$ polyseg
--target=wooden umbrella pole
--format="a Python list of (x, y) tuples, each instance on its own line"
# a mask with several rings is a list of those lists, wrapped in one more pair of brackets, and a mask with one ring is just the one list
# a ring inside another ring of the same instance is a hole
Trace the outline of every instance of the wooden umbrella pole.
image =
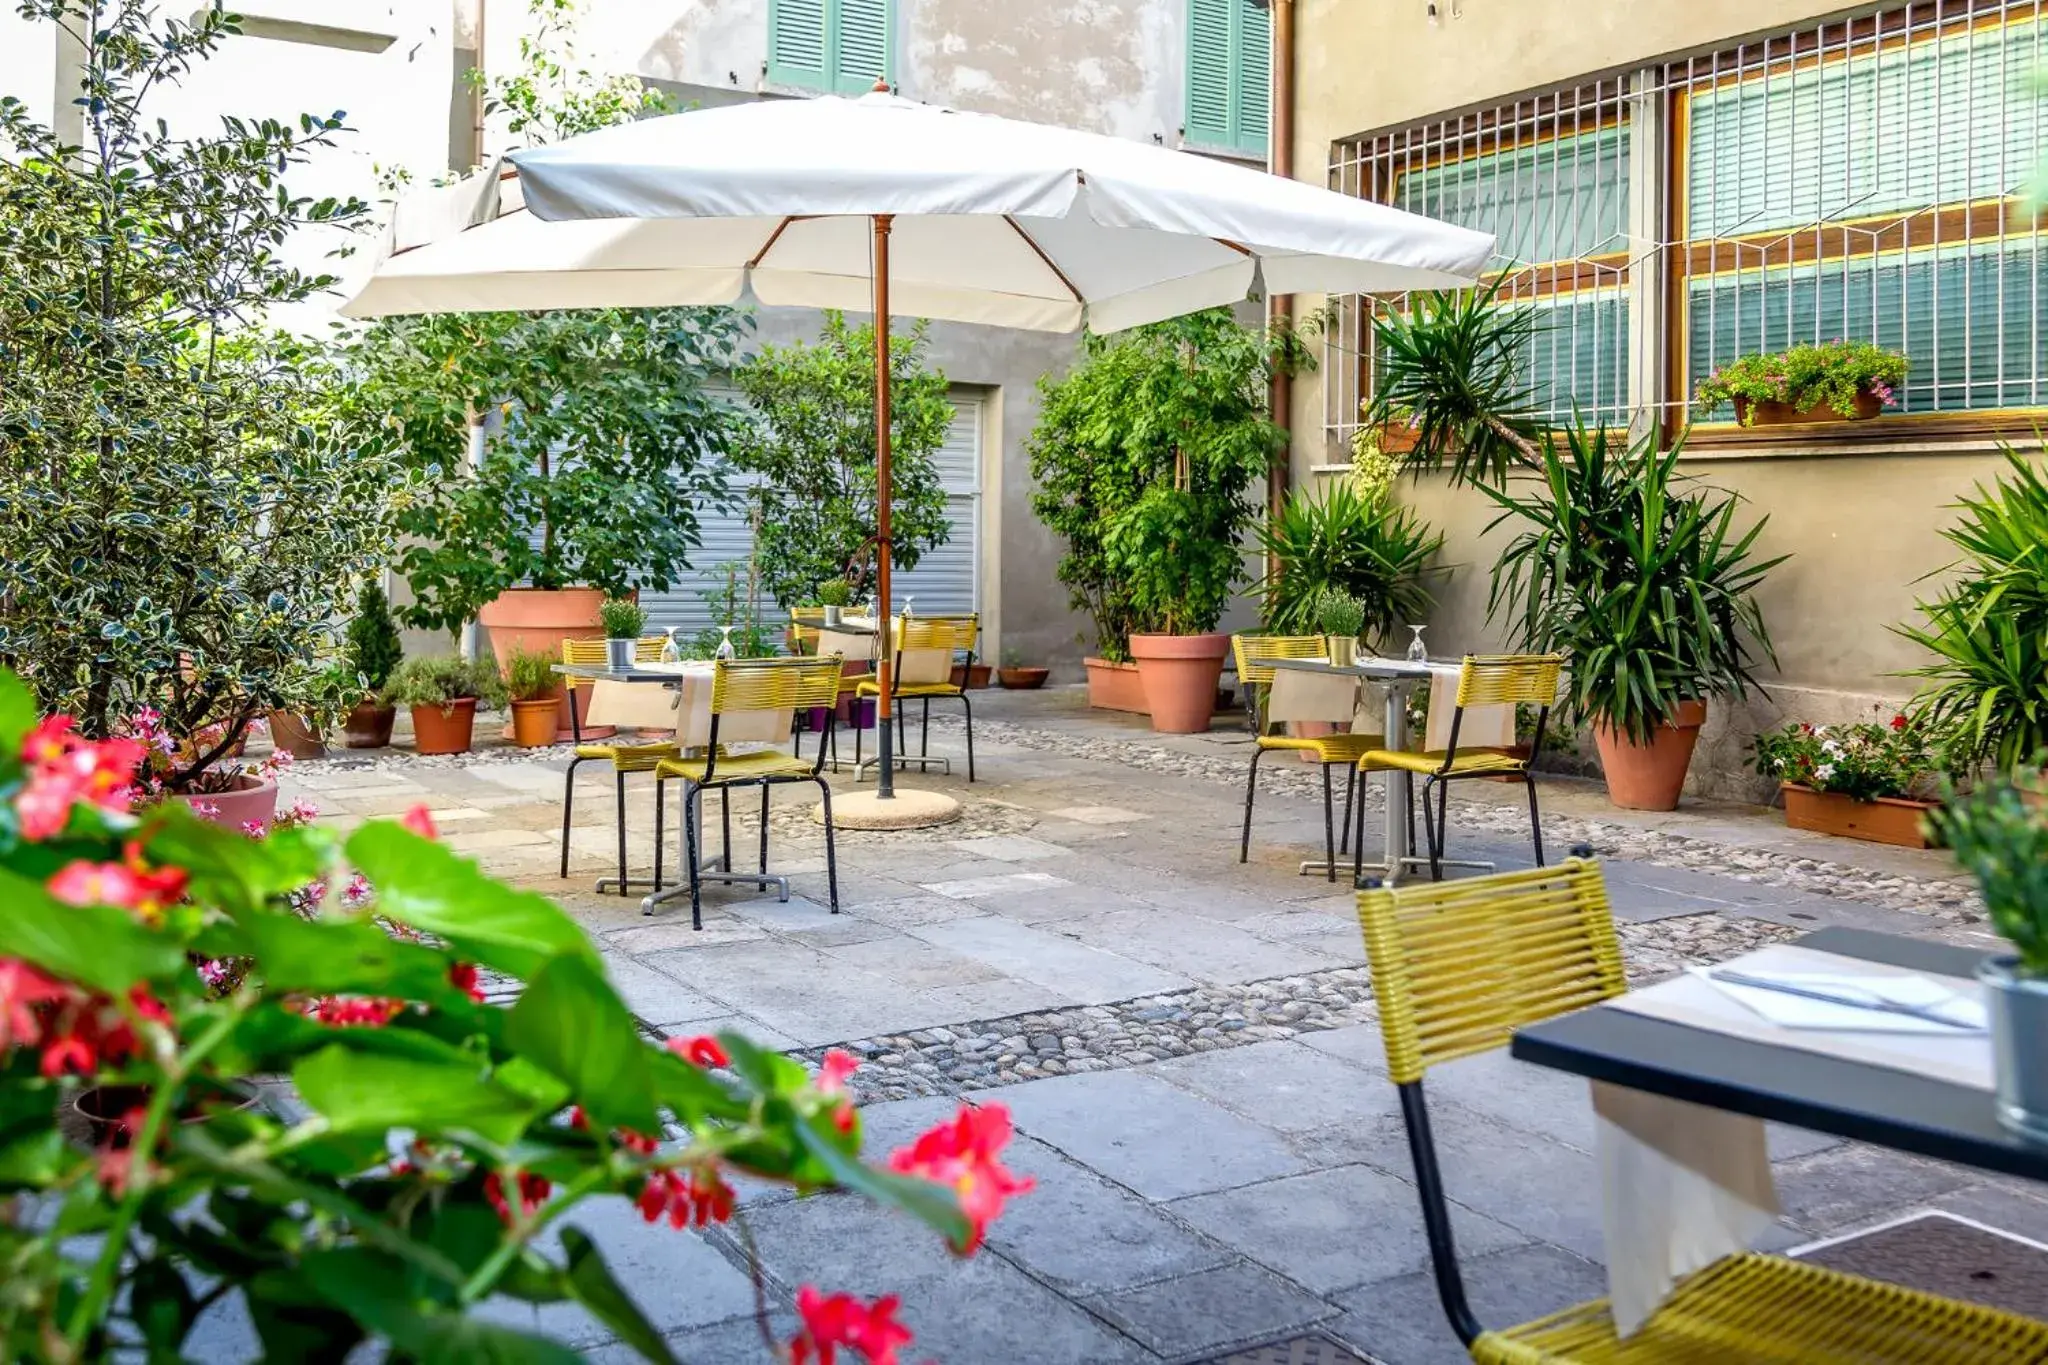
[(876, 718), (879, 759), (878, 799), (893, 799), (894, 766), (892, 712), (894, 657), (891, 586), (892, 549), (890, 519), (891, 509), (891, 352), (889, 286), (889, 247), (892, 215), (873, 216), (874, 264), (873, 268), (876, 383), (875, 409), (877, 472), (877, 647), (879, 693)]

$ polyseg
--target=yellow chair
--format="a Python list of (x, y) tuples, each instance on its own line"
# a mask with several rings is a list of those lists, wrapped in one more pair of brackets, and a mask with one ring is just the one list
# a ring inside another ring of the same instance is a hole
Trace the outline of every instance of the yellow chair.
[[(897, 724), (897, 761), (906, 761), (903, 712), (899, 702), (904, 699), (922, 699), (921, 750), (913, 761), (929, 765), (928, 732), (931, 699), (959, 699), (965, 714), (968, 782), (975, 781), (971, 702), (965, 688), (950, 682), (903, 683), (902, 678), (903, 655), (906, 651), (945, 650), (950, 654), (964, 652), (967, 667), (971, 670), (979, 632), (978, 615), (899, 617), (896, 622), (894, 653), (891, 674), (891, 706)], [(882, 689), (878, 678), (865, 678), (856, 684), (856, 697), (879, 698)], [(861, 770), (861, 731), (856, 729), (856, 774)]]
[[(573, 687), (568, 694), (575, 750), (565, 779), (560, 876), (567, 879), (575, 773), (580, 764), (590, 761), (610, 761), (615, 780), (618, 851), (618, 889), (621, 896), (629, 894), (625, 780), (627, 773), (650, 772), (661, 758), (678, 755), (680, 751), (672, 741), (643, 744), (583, 742)], [(608, 663), (604, 639), (563, 641), (562, 652), (564, 664), (603, 667)], [(665, 636), (641, 636), (636, 643), (636, 661), (658, 662)], [(602, 891), (608, 879), (598, 884)]]
[(1687, 1279), (1635, 1335), (1619, 1340), (1605, 1300), (1586, 1303), (1520, 1326), (1490, 1332), (1481, 1327), (1466, 1299), (1424, 1096), (1424, 1077), (1431, 1066), (1506, 1045), (1515, 1029), (1623, 994), (1627, 985), (1599, 865), (1577, 855), (1558, 867), (1360, 892), (1358, 904), (1391, 1078), (1399, 1092), (1436, 1284), (1446, 1317), (1476, 1362), (1499, 1365), (1902, 1365), (1967, 1362), (1971, 1365), (2048, 1361), (2048, 1324), (1778, 1257), (1755, 1254), (1729, 1256)]
[(821, 606), (797, 606), (789, 609), (791, 641), (793, 653), (804, 654), (815, 653), (819, 637), (818, 632), (824, 621), (825, 608)]
[(729, 792), (736, 787), (759, 785), (762, 795), (759, 837), (760, 872), (767, 874), (768, 823), (772, 785), (814, 781), (822, 791), (830, 912), (838, 914), (835, 832), (831, 814), (831, 789), (822, 774), (825, 743), (812, 761), (775, 749), (729, 754), (719, 740), (721, 717), (735, 712), (799, 710), (836, 704), (844, 657), (837, 653), (824, 656), (718, 660), (715, 664), (708, 743), (700, 755), (665, 757), (655, 764), (657, 829), (656, 882), (660, 881), (660, 846), (665, 784), (670, 778), (683, 781), (682, 843), (690, 889), (693, 927), (701, 929), (701, 870), (698, 846), (698, 805), (705, 791), (720, 791), (725, 871), (732, 874)]
[[(1468, 655), (1463, 660), (1446, 749), (1440, 753), (1372, 748), (1357, 761), (1361, 775), (1398, 770), (1423, 776), (1422, 806), (1432, 880), (1440, 880), (1446, 844), (1448, 782), (1458, 779), (1492, 776), (1518, 776), (1527, 790), (1535, 858), (1539, 868), (1544, 861), (1537, 794), (1531, 758), (1496, 748), (1477, 748), (1459, 752), (1459, 732), (1467, 707), (1528, 704), (1539, 708), (1529, 755), (1540, 751), (1550, 708), (1555, 703), (1562, 664), (1562, 655)], [(1431, 818), (1429, 796), (1433, 788), (1438, 796), (1435, 816)], [(1363, 869), (1355, 851), (1354, 878)]]
[[(1261, 697), (1269, 695), (1275, 672), (1271, 660), (1324, 658), (1328, 646), (1323, 636), (1233, 635), (1232, 640), (1237, 676), (1245, 693), (1247, 722), (1256, 740), (1247, 779), (1240, 861), (1247, 863), (1259, 760), (1268, 751), (1289, 751), (1313, 754), (1321, 767), (1324, 791), (1327, 879), (1335, 881), (1336, 857), (1350, 840), (1358, 763), (1365, 753), (1384, 741), (1380, 735), (1368, 733), (1341, 733), (1317, 737), (1270, 734)], [(1339, 764), (1348, 770), (1342, 842), (1335, 836), (1331, 768)]]

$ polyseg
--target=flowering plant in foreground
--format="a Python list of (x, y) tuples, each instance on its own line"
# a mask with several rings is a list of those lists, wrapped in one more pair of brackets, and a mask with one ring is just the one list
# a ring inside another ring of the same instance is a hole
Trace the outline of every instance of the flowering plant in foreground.
[(1824, 404), (1844, 418), (1857, 417), (1857, 395), (1869, 392), (1885, 407), (1895, 406), (1910, 363), (1907, 357), (1869, 342), (1838, 340), (1825, 343), (1797, 345), (1784, 352), (1744, 355), (1701, 380), (1695, 392), (1695, 408), (1703, 417), (1739, 398), (1751, 404), (1744, 423), (1754, 422), (1756, 402), (1777, 402), (1801, 410)]
[(1778, 731), (1758, 734), (1753, 746), (1755, 768), (1761, 775), (1821, 792), (1839, 793), (1863, 801), (1931, 794), (1941, 772), (1955, 770), (1956, 760), (1947, 736), (1924, 723), (1878, 707), (1878, 720), (1830, 726), (1793, 723)]
[[(579, 1201), (612, 1195), (678, 1230), (736, 1219), (732, 1174), (855, 1191), (913, 1214), (968, 1254), (1007, 1199), (1028, 1187), (1000, 1163), (1009, 1120), (998, 1106), (966, 1111), (877, 1167), (860, 1160), (860, 1120), (844, 1087), (853, 1059), (832, 1053), (818, 1075), (735, 1034), (652, 1043), (641, 1034), (581, 931), (547, 898), (501, 885), (434, 841), (426, 813), (362, 826), (342, 844), (316, 824), (290, 819), (255, 839), (202, 822), (176, 803), (134, 809), (141, 746), (130, 737), (89, 742), (60, 718), (39, 721), (26, 688), (0, 671), (0, 1346), (7, 1360), (177, 1359), (197, 1318), (220, 1300), (238, 1298), (269, 1359), (337, 1360), (372, 1339), (395, 1361), (552, 1362), (577, 1358), (554, 1342), (472, 1313), (486, 1299), (577, 1303), (648, 1360), (670, 1361), (665, 1343), (573, 1218)], [(910, 1335), (894, 1303), (803, 1287), (795, 1339), (763, 1343), (781, 1360), (894, 1365)], [(308, 1114), (294, 1123), (247, 1102), (258, 1078), (287, 1078)], [(483, 971), (523, 983), (509, 1007), (484, 999)], [(226, 983), (206, 965), (245, 963)]]

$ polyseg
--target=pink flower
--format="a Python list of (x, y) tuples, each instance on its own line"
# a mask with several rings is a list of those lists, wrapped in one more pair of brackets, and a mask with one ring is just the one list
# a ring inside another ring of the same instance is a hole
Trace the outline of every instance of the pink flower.
[(708, 1036), (670, 1038), (663, 1043), (666, 1049), (699, 1067), (707, 1069), (730, 1066), (730, 1057), (715, 1038)]
[(416, 804), (405, 812), (399, 821), (402, 827), (423, 838), (431, 840), (438, 838), (438, 832), (430, 811), (425, 804)]
[(867, 1365), (898, 1365), (898, 1349), (912, 1342), (912, 1333), (894, 1318), (900, 1299), (890, 1294), (867, 1304), (846, 1293), (823, 1294), (813, 1285), (800, 1286), (796, 1303), (803, 1328), (790, 1344), (790, 1365), (838, 1365), (837, 1347), (851, 1347)]
[(955, 1249), (969, 1255), (982, 1243), (988, 1225), (999, 1215), (1007, 1199), (1035, 1188), (1031, 1177), (1019, 1177), (1000, 1163), (1000, 1152), (1014, 1134), (1008, 1108), (998, 1103), (982, 1107), (962, 1106), (956, 1116), (919, 1136), (911, 1146), (897, 1150), (890, 1158), (890, 1168), (899, 1173), (921, 1177), (953, 1190), (971, 1227), (968, 1241)]

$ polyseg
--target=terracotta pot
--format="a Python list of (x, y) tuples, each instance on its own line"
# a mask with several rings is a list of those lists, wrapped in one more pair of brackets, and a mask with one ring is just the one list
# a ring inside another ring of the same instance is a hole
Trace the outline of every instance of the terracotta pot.
[(1380, 450), (1387, 454), (1400, 454), (1412, 452), (1417, 446), (1417, 431), (1404, 421), (1383, 423), (1379, 431)]
[(1099, 658), (1085, 658), (1084, 663), (1087, 672), (1089, 704), (1093, 707), (1143, 715), (1149, 712), (1135, 663), (1115, 663)]
[(1043, 686), (1049, 675), (1049, 667), (1005, 667), (998, 670), (998, 678), (1002, 688), (1014, 690), (1032, 690)]
[(964, 665), (956, 664), (951, 669), (951, 680), (953, 685), (965, 689), (987, 688), (992, 670), (989, 665), (983, 664)]
[[(127, 1115), (148, 1106), (152, 1094), (149, 1086), (91, 1086), (74, 1096), (71, 1106), (88, 1127), (93, 1144), (118, 1150), (130, 1146), (135, 1135), (122, 1127), (121, 1122)], [(241, 1084), (229, 1082), (221, 1093), (193, 1098), (178, 1116), (178, 1123), (189, 1125), (204, 1122), (223, 1111), (243, 1111), (255, 1107), (259, 1101), (258, 1093)]]
[(1872, 393), (1862, 392), (1856, 396), (1854, 416), (1846, 418), (1825, 402), (1797, 409), (1789, 403), (1773, 401), (1755, 401), (1740, 397), (1734, 399), (1738, 423), (1747, 426), (1758, 427), (1868, 420), (1878, 417), (1883, 411), (1883, 402)]
[[(606, 595), (600, 589), (577, 587), (558, 589), (510, 588), (479, 610), (478, 620), (489, 629), (493, 649), (501, 669), (507, 665), (514, 646), (560, 659), (563, 640), (604, 638), (599, 611)], [(557, 740), (572, 738), (566, 689), (558, 689)], [(599, 738), (615, 733), (611, 727), (584, 727), (584, 738)], [(587, 712), (590, 688), (586, 685), (578, 687), (578, 713)]]
[(1676, 809), (1691, 757), (1707, 711), (1703, 700), (1680, 701), (1672, 717), (1659, 727), (1648, 744), (1639, 744), (1603, 723), (1592, 726), (1611, 803), (1624, 809), (1663, 811)]
[(239, 831), (252, 824), (268, 828), (275, 818), (278, 799), (278, 789), (276, 783), (242, 775), (231, 790), (201, 794), (180, 794), (174, 798), (192, 806), (199, 817), (221, 827)]
[[(1302, 738), (1323, 738), (1339, 733), (1338, 723), (1326, 721), (1291, 721), (1285, 723), (1287, 734)], [(1312, 750), (1297, 751), (1298, 761), (1317, 766), (1321, 761), (1318, 753)]]
[(553, 743), (556, 735), (557, 702), (550, 697), (534, 700), (515, 700), (510, 703), (514, 742), (523, 747), (543, 747)]
[(1788, 827), (1910, 848), (1925, 848), (1929, 845), (1922, 828), (1922, 817), (1939, 806), (1938, 802), (1901, 798), (1878, 798), (1867, 802), (1839, 793), (1818, 792), (1797, 783), (1781, 784)]
[(1130, 637), (1130, 649), (1140, 677), (1154, 731), (1167, 733), (1195, 733), (1207, 730), (1218, 699), (1218, 685), (1231, 638), (1224, 633), (1191, 635), (1135, 634)]
[(381, 748), (389, 745), (395, 717), (395, 707), (380, 704), (367, 699), (357, 703), (351, 710), (345, 720), (344, 731), (346, 747), (353, 749)]
[(325, 756), (327, 750), (321, 730), (307, 718), (295, 713), (273, 710), (268, 719), (274, 746), (288, 753), (295, 759), (313, 759)]
[(412, 705), (410, 709), (414, 727), (416, 752), (423, 755), (464, 753), (471, 748), (475, 716), (478, 703), (476, 698), (462, 698), (443, 705)]

